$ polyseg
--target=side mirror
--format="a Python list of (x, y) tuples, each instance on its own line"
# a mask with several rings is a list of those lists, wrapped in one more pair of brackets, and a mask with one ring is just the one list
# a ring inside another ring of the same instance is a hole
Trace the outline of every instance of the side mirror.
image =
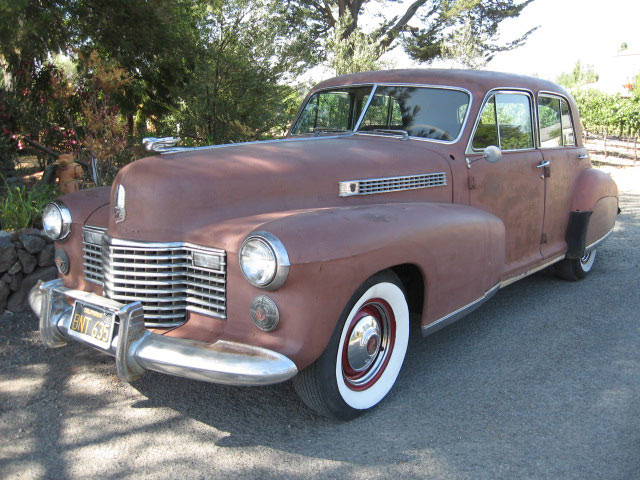
[(501, 160), (502, 157), (501, 150), (496, 146), (491, 145), (486, 147), (483, 152), (483, 158), (489, 163), (495, 163)]

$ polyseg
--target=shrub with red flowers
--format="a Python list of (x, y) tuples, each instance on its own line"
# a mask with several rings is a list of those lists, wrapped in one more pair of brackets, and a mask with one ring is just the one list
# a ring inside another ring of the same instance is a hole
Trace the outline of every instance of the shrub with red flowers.
[[(31, 62), (10, 75), (10, 84), (0, 89), (0, 170), (5, 172), (11, 169), (17, 156), (34, 142), (60, 153), (82, 153), (89, 158), (95, 158), (101, 183), (108, 182), (114, 175), (120, 159), (127, 147), (128, 133), (126, 123), (120, 114), (113, 97), (118, 96), (130, 81), (125, 71), (116, 64), (105, 62), (94, 52), (88, 55), (79, 54), (77, 58), (77, 73), (72, 77), (53, 64), (38, 64)], [(41, 168), (54, 161), (54, 157), (41, 151), (36, 151)]]

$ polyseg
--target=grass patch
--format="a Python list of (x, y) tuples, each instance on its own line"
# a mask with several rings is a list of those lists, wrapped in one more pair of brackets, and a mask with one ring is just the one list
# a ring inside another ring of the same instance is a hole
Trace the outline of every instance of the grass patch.
[(36, 184), (32, 187), (22, 186), (10, 186), (3, 176), (4, 191), (0, 197), (0, 228), (4, 230), (19, 230), (32, 227), (41, 228), (42, 214), (42, 209), (46, 204), (57, 196), (57, 192), (55, 186)]

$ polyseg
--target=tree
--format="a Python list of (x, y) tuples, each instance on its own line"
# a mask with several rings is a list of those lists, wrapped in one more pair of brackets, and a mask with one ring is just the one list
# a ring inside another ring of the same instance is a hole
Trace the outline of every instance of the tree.
[(589, 83), (594, 83), (599, 79), (592, 66), (583, 66), (579, 59), (570, 73), (563, 73), (558, 76), (556, 80), (557, 83), (569, 89), (577, 88)]
[[(377, 27), (367, 34), (373, 57), (377, 58), (400, 43), (412, 58), (426, 63), (452, 55), (452, 46), (467, 36), (464, 32), (473, 32), (474, 50), (464, 53), (465, 58), (483, 58), (487, 61), (498, 52), (515, 48), (523, 43), (535, 29), (530, 30), (512, 42), (500, 43), (495, 40), (499, 24), (505, 19), (517, 17), (532, 0), (415, 0), (408, 5), (402, 15), (391, 17), (383, 14)], [(298, 36), (304, 35), (324, 39), (325, 45), (334, 32), (338, 32), (343, 41), (354, 35), (361, 35), (359, 21), (366, 9), (382, 2), (378, 0), (291, 0), (283, 3), (290, 19), (306, 17), (307, 22), (295, 26), (299, 29)], [(347, 50), (346, 57), (358, 54), (356, 50)], [(400, 2), (400, 0), (387, 0), (386, 4)]]

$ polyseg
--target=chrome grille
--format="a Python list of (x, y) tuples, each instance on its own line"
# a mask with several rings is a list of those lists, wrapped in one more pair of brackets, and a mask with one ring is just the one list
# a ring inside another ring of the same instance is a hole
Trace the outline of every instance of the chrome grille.
[(91, 226), (83, 226), (83, 233), (84, 268), (84, 278), (90, 282), (101, 285), (103, 284), (103, 273), (101, 253), (101, 248), (102, 238), (107, 229)]
[(373, 179), (356, 180), (339, 182), (339, 196), (364, 195), (382, 193), (443, 186), (447, 185), (446, 172), (433, 173), (405, 176), (392, 177)]
[[(101, 280), (105, 297), (125, 303), (141, 301), (144, 311), (146, 325), (150, 327), (172, 327), (184, 323), (187, 310), (226, 319), (226, 255), (224, 251), (182, 243), (158, 243), (136, 242), (114, 239), (105, 234), (102, 237), (100, 264), (102, 269)], [(206, 268), (195, 265), (193, 257), (194, 253), (200, 253), (216, 259), (219, 268)], [(85, 265), (87, 265), (87, 255), (94, 256), (93, 244), (88, 248), (85, 242)], [(97, 277), (92, 268), (85, 268), (85, 278), (89, 279), (86, 275)]]

